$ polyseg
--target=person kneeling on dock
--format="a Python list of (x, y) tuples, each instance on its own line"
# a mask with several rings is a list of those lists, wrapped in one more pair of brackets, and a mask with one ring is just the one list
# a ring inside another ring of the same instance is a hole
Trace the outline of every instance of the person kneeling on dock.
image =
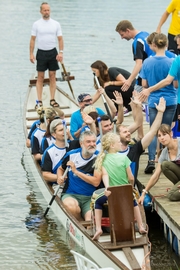
[[(95, 202), (95, 214), (96, 228), (96, 232), (92, 240), (98, 240), (100, 235), (102, 234), (101, 224), (102, 212), (102, 208), (103, 204), (107, 201), (107, 196), (111, 196), (107, 190), (108, 187), (111, 186), (125, 185), (129, 183), (134, 187), (134, 177), (131, 170), (130, 165), (131, 162), (127, 156), (119, 154), (118, 152), (121, 148), (121, 144), (120, 140), (119, 135), (112, 133), (108, 133), (102, 137), (102, 141), (101, 145), (102, 149), (96, 160), (95, 165), (95, 173), (101, 173), (102, 177), (105, 187), (105, 193), (103, 193), (101, 197), (100, 194)], [(135, 199), (134, 200), (134, 215), (137, 221), (140, 234), (147, 233), (143, 226), (142, 220), (140, 212), (139, 207)]]
[(79, 140), (81, 148), (67, 152), (62, 161), (62, 165), (58, 169), (57, 176), (57, 181), (59, 185), (64, 184), (63, 174), (67, 166), (71, 167), (70, 168), (62, 195), (62, 200), (64, 205), (69, 212), (72, 213), (77, 220), (82, 220), (83, 217), (86, 221), (91, 219), (91, 211), (90, 207), (91, 197), (93, 193), (99, 185), (101, 181), (101, 173), (96, 173), (95, 175), (93, 166), (95, 159), (99, 152), (96, 149), (96, 135), (91, 131), (84, 131), (80, 136)]
[(173, 134), (170, 126), (166, 124), (162, 124), (158, 130), (158, 139), (160, 143), (164, 146), (164, 148), (161, 153), (158, 160), (158, 164), (155, 171), (148, 182), (145, 189), (143, 189), (141, 196), (139, 199), (139, 203), (143, 203), (145, 195), (157, 182), (159, 179), (161, 172), (165, 173), (164, 174), (174, 185), (170, 190), (168, 193), (167, 197), (172, 201), (180, 201), (180, 138), (175, 139), (173, 138)]

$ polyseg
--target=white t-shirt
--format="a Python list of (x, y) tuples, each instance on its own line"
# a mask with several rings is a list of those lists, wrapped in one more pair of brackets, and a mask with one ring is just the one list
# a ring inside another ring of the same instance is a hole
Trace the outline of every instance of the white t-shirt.
[(31, 34), (32, 36), (36, 36), (37, 40), (37, 45), (38, 49), (45, 50), (50, 50), (56, 47), (57, 39), (58, 36), (62, 36), (62, 32), (60, 24), (56, 21), (52, 19), (45, 20), (42, 18), (32, 24), (34, 25), (32, 27)]

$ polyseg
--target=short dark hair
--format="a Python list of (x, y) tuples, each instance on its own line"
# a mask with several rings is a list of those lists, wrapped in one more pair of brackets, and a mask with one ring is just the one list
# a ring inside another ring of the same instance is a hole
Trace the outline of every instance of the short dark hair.
[[(99, 116), (101, 120), (101, 121), (105, 121), (110, 120), (110, 116), (106, 114), (104, 115)], [(98, 123), (97, 118), (95, 122), (96, 127), (98, 127)]]

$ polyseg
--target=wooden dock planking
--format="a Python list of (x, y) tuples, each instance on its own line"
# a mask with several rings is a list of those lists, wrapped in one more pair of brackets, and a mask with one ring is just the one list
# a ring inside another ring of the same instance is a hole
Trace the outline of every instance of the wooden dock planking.
[[(170, 201), (167, 197), (167, 193), (169, 189), (173, 186), (173, 184), (170, 180), (165, 177), (163, 173), (162, 172), (158, 181), (155, 185), (149, 192), (150, 197), (152, 198), (153, 204), (153, 208), (158, 214), (164, 222), (164, 226), (167, 225), (170, 230), (175, 234), (178, 240), (178, 246), (179, 244), (178, 251), (180, 256), (180, 217), (179, 212), (180, 206), (180, 202), (174, 202)], [(148, 151), (146, 148), (145, 154), (141, 155), (139, 165), (138, 180), (145, 188), (151, 176), (151, 174), (145, 174), (144, 171), (148, 161)], [(131, 114), (130, 116), (124, 117), (124, 121), (123, 124), (129, 125), (133, 120)], [(149, 124), (145, 121), (145, 115), (144, 118), (144, 134), (148, 133), (149, 128)], [(136, 134), (132, 134), (132, 137), (136, 137)]]

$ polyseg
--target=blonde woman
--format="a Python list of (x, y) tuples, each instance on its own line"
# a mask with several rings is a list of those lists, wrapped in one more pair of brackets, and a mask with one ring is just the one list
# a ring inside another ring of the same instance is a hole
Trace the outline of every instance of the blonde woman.
[[(102, 212), (102, 208), (103, 204), (107, 201), (107, 197), (111, 193), (106, 189), (110, 186), (115, 186), (122, 185), (130, 183), (134, 186), (134, 177), (131, 170), (130, 166), (131, 162), (127, 156), (121, 155), (117, 152), (121, 150), (121, 144), (120, 139), (118, 135), (113, 133), (106, 133), (102, 138), (102, 149), (96, 160), (95, 165), (95, 171), (102, 174), (102, 178), (105, 186), (105, 191), (102, 196), (98, 196), (98, 198), (95, 202), (95, 214), (96, 228), (96, 232), (92, 240), (98, 240), (102, 232), (101, 224)], [(140, 211), (137, 203), (134, 199), (134, 214), (137, 221), (140, 233), (147, 233), (143, 226)]]

